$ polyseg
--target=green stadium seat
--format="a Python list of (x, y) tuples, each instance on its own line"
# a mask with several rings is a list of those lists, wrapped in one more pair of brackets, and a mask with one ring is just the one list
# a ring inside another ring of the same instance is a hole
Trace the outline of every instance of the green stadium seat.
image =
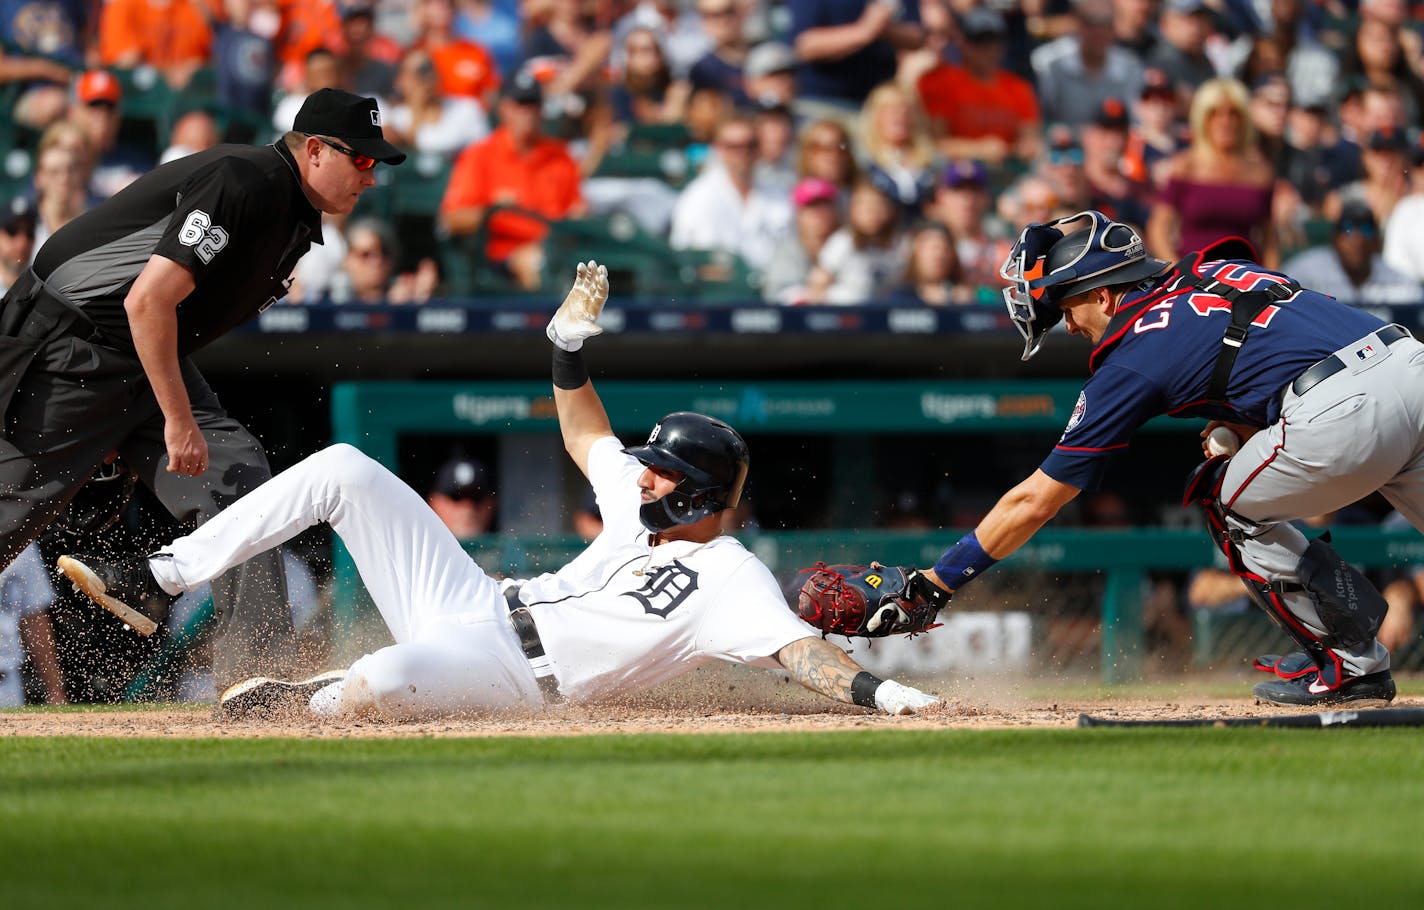
[(119, 82), (122, 90), (122, 109), (124, 119), (157, 121), (164, 116), (175, 93), (163, 79), (156, 70), (146, 67), (131, 69), (116, 69), (111, 71)]
[(0, 144), (0, 198), (7, 199), (26, 191), (31, 187), (34, 162), (33, 152), (27, 148)]
[(416, 153), (408, 161), (397, 167), (380, 169), (389, 175), (391, 212), (393, 216), (407, 215), (433, 217), (437, 214), (450, 178), (453, 163), (443, 156)]
[(433, 254), (440, 267), (442, 278), (441, 294), (448, 297), (497, 296), (521, 296), (528, 293), (515, 284), (503, 270), (490, 262), (485, 255), (488, 232), (487, 228), (489, 217), (499, 211), (514, 210), (535, 218), (541, 217), (534, 213), (506, 206), (493, 206), (486, 214), (485, 220), (474, 234), (458, 238), (445, 237), (436, 239)]
[(678, 123), (666, 124), (635, 124), (630, 127), (625, 144), (627, 148), (649, 150), (680, 149), (691, 143), (691, 134), (686, 125)]
[(1311, 218), (1304, 223), (1303, 230), (1306, 247), (1330, 244), (1334, 230), (1334, 224), (1327, 218)]
[(413, 154), (401, 166), (377, 168), (389, 182), (385, 188), (385, 217), (401, 240), (402, 250), (401, 269), (411, 269), (423, 258), (438, 258), (440, 254), (436, 237), (438, 214), (450, 176), (452, 162), (441, 155)]
[(625, 148), (620, 150), (610, 149), (601, 160), (593, 176), (601, 178), (649, 178), (661, 180), (674, 187), (681, 187), (689, 177), (690, 167), (685, 155), (680, 149), (642, 150)]
[(618, 214), (560, 221), (553, 224), (546, 244), (544, 287), (550, 293), (563, 293), (573, 263), (593, 259), (608, 267), (613, 295), (643, 298), (666, 298), (672, 288), (680, 288), (674, 252), (663, 239), (644, 233), (630, 216)]
[(723, 251), (701, 251), (683, 250), (676, 252), (679, 275), (698, 300), (705, 303), (733, 303), (761, 300), (761, 277), (737, 255)]

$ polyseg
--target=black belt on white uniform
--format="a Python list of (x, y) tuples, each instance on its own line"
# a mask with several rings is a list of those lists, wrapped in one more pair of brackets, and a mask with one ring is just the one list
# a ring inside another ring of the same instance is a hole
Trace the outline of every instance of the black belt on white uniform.
[(535, 623), (527, 607), (518, 598), (520, 586), (514, 585), (505, 589), (504, 595), (508, 605), (510, 622), (547, 704), (555, 704), (563, 700), (549, 660), (545, 652)]
[[(1290, 390), (1299, 397), (1322, 381), (1347, 368), (1345, 361), (1337, 354), (1332, 354), (1310, 367), (1292, 382)], [(1395, 324), (1390, 324), (1374, 333), (1381, 343), (1387, 346), (1411, 336), (1407, 329)]]

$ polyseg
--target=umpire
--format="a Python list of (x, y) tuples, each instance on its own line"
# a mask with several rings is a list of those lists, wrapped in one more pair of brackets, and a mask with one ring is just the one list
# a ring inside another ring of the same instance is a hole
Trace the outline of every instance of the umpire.
[[(50, 524), (108, 455), (117, 451), (176, 518), (198, 525), (271, 476), (259, 441), (225, 411), (189, 356), (285, 296), (295, 264), (321, 236), (321, 214), (347, 214), (374, 180), (375, 163), (399, 164), (407, 157), (384, 139), (376, 100), (326, 88), (306, 99), (290, 132), (268, 147), (222, 145), (161, 166), (54, 233), (0, 304), (0, 413), (5, 417), (0, 449), (0, 567), (7, 565)], [(275, 549), (224, 575), (212, 584), (219, 625), (213, 662), (217, 688), (260, 672), (282, 673), (292, 653), (291, 623), (280, 555)]]

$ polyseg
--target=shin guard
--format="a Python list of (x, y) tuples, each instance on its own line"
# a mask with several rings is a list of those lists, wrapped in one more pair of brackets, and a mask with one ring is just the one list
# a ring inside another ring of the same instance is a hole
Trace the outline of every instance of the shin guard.
[(1209, 459), (1197, 467), (1189, 477), (1183, 498), (1183, 505), (1200, 505), (1210, 537), (1226, 557), (1229, 570), (1241, 579), (1251, 600), (1313, 661), (1323, 683), (1333, 688), (1338, 686), (1343, 675), (1340, 660), (1320, 638), (1316, 636), (1291, 613), (1282, 599), (1282, 594), (1295, 590), (1302, 590), (1298, 586), (1275, 583), (1251, 571), (1241, 557), (1239, 546), (1245, 535), (1241, 530), (1231, 527), (1227, 520), (1228, 511), (1221, 502), (1220, 492), (1225, 472), (1230, 460), (1230, 456), (1220, 455)]

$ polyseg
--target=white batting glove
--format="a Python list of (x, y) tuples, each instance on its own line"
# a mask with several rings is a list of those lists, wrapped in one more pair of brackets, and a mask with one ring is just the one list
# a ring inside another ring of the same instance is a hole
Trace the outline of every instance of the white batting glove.
[(875, 691), (875, 703), (878, 708), (892, 715), (909, 715), (931, 706), (941, 704), (940, 699), (914, 688), (886, 679)]
[(609, 287), (606, 267), (591, 260), (586, 263), (579, 263), (574, 284), (546, 328), (546, 336), (559, 348), (572, 352), (581, 349), (584, 341), (604, 331), (596, 322), (608, 297)]

